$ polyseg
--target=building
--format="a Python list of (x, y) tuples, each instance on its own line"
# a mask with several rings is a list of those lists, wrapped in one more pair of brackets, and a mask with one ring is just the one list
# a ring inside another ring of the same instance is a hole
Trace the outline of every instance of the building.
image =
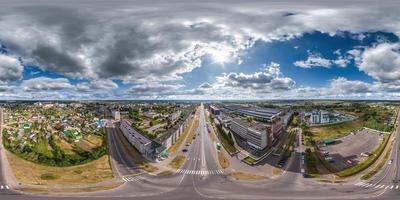
[(276, 119), (278, 118), (281, 113), (281, 110), (272, 108), (249, 107), (247, 107), (239, 105), (228, 105), (224, 107), (231, 113), (234, 113), (245, 116), (249, 116), (254, 118), (260, 121), (268, 122), (272, 122)]
[(267, 125), (257, 122), (248, 122), (243, 120), (239, 118), (234, 118), (236, 119), (232, 119), (229, 129), (235, 134), (236, 134), (243, 140), (252, 148), (256, 149), (257, 150), (262, 150), (269, 146), (272, 146), (272, 144), (274, 140), (274, 136), (273, 131), (271, 126)]
[(285, 113), (281, 118), (281, 120), (284, 126), (287, 127), (289, 123), (293, 117), (294, 113), (293, 111), (289, 111)]
[(211, 105), (210, 108), (210, 112), (214, 115), (219, 115), (220, 113), (220, 109), (215, 106)]
[(310, 123), (313, 124), (322, 124), (329, 123), (330, 121), (330, 114), (327, 112), (323, 110), (316, 110), (318, 111), (313, 111), (310, 116)]
[[(184, 131), (184, 130), (189, 124), (189, 120), (192, 116), (191, 112), (192, 113), (194, 109), (194, 107), (188, 107), (183, 110), (183, 116), (174, 126), (169, 129), (161, 136), (157, 138), (157, 141), (167, 148), (171, 147), (174, 143), (175, 144), (178, 139)], [(181, 115), (180, 113), (179, 116)]]
[(118, 111), (114, 111), (113, 110), (112, 115), (114, 119), (115, 120), (119, 121), (121, 119), (120, 114), (120, 112)]
[(182, 111), (178, 110), (179, 111), (176, 111), (169, 115), (168, 118), (169, 121), (172, 122), (178, 119), (181, 115)]
[(162, 154), (161, 153), (167, 148), (162, 145), (144, 136), (132, 127), (130, 122), (126, 120), (121, 120), (119, 127), (123, 134), (127, 139), (131, 145), (137, 149), (144, 157), (150, 160), (154, 160), (160, 156)]

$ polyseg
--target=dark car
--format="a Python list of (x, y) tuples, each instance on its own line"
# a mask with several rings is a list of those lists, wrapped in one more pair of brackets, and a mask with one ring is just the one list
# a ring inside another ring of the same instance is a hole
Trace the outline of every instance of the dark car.
[(182, 149), (182, 152), (187, 152), (189, 150), (185, 149)]
[(281, 159), (278, 163), (278, 167), (282, 168), (285, 164), (286, 162), (286, 158)]

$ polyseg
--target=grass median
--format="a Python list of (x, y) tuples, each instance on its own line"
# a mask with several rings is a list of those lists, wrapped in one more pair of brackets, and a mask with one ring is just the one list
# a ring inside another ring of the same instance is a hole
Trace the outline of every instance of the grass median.
[(229, 175), (237, 180), (262, 180), (267, 178), (266, 176), (262, 176), (254, 174), (247, 173), (241, 172), (233, 172), (229, 174)]
[(226, 158), (222, 152), (218, 152), (218, 159), (220, 166), (224, 169), (228, 168), (230, 164), (229, 160)]
[(175, 169), (179, 169), (182, 165), (184, 162), (186, 158), (186, 157), (182, 155), (180, 155), (176, 156), (168, 165), (172, 168)]
[(192, 144), (193, 140), (193, 137), (195, 137), (196, 130), (198, 129), (199, 125), (199, 120), (197, 119), (195, 119), (192, 129), (189, 132), (189, 134), (187, 138), (186, 139), (186, 144)]

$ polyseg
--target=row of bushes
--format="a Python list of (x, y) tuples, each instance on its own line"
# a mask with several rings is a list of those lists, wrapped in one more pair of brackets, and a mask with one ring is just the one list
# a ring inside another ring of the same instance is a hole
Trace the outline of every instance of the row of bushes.
[(310, 148), (307, 148), (305, 151), (304, 158), (306, 169), (308, 174), (317, 174), (318, 172), (316, 165), (316, 160), (312, 151)]
[(218, 136), (222, 144), (227, 151), (231, 154), (235, 153), (237, 151), (234, 145), (234, 142), (231, 134), (229, 132), (228, 134), (225, 132), (220, 124), (216, 124), (217, 132), (218, 132)]
[(385, 135), (383, 141), (372, 153), (366, 160), (350, 168), (336, 173), (337, 176), (341, 177), (345, 177), (353, 175), (358, 173), (366, 169), (370, 166), (377, 160), (384, 150), (389, 140), (390, 136), (391, 135)]

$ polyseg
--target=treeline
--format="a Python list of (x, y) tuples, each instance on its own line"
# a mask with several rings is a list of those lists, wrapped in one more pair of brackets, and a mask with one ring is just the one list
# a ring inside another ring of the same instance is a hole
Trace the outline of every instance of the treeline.
[(366, 110), (364, 113), (363, 117), (364, 121), (364, 126), (369, 128), (377, 130), (386, 132), (390, 132), (393, 131), (394, 127), (394, 125), (393, 124), (389, 124), (389, 121), (391, 116), (390, 112), (386, 110), (382, 110), (378, 112), (375, 110)]
[[(101, 136), (103, 139), (102, 145), (96, 148), (92, 149), (92, 151), (86, 151), (81, 148), (77, 147), (73, 149), (74, 154), (67, 154), (55, 143), (55, 139), (51, 136), (48, 141), (44, 135), (38, 137), (36, 145), (25, 145), (21, 148), (17, 145), (12, 145), (8, 137), (3, 132), (3, 144), (6, 149), (20, 157), (26, 160), (36, 163), (44, 165), (62, 167), (77, 165), (87, 163), (97, 159), (104, 155), (106, 155), (108, 151), (107, 141), (105, 129), (104, 128), (95, 135)], [(47, 145), (51, 147), (51, 150), (44, 151), (43, 148), (47, 149)]]

